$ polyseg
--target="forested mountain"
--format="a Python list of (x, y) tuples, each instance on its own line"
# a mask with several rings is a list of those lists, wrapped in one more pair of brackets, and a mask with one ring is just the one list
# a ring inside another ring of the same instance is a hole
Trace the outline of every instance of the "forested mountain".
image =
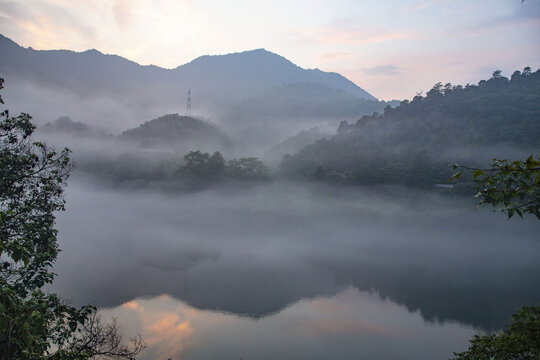
[(324, 130), (318, 127), (314, 127), (307, 130), (303, 130), (294, 135), (289, 137), (282, 142), (274, 146), (265, 153), (263, 158), (269, 165), (278, 165), (284, 155), (296, 153), (306, 146), (313, 143), (318, 140), (330, 137), (333, 135), (328, 130)]
[(333, 138), (320, 140), (291, 156), (286, 156), (281, 165), (283, 172), (290, 175), (299, 175), (320, 179), (361, 184), (378, 183), (398, 183), (410, 185), (431, 186), (436, 183), (446, 182), (450, 172), (448, 163), (461, 161), (471, 165), (483, 165), (493, 157), (511, 158), (540, 151), (540, 71), (532, 72), (530, 68), (525, 68), (523, 72), (515, 71), (509, 79), (502, 76), (497, 70), (489, 80), (482, 80), (476, 85), (456, 86), (438, 83), (424, 96), (418, 95), (411, 101), (404, 101), (396, 108), (386, 107), (384, 113), (361, 117), (354, 125), (342, 122)]
[(222, 150), (233, 146), (233, 142), (225, 133), (214, 126), (202, 120), (193, 117), (183, 116), (176, 114), (168, 114), (144, 123), (138, 127), (124, 131), (118, 138), (121, 140), (133, 142), (144, 148), (159, 148), (167, 147), (173, 149), (181, 148), (186, 149), (202, 149), (209, 148), (213, 150), (217, 149)]

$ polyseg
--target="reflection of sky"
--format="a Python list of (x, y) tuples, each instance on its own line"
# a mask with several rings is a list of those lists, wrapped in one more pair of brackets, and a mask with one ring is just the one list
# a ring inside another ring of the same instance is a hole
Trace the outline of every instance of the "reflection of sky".
[(197, 310), (167, 295), (146, 299), (133, 300), (115, 308), (103, 310), (103, 315), (116, 317), (128, 337), (139, 333), (145, 338), (148, 347), (140, 359), (334, 359), (448, 359), (454, 351), (461, 351), (466, 348), (467, 340), (474, 331), (470, 328), (454, 323), (436, 325), (425, 322), (417, 312), (409, 312), (405, 308), (387, 300), (381, 300), (376, 293), (361, 292), (351, 287), (333, 296), (299, 301), (273, 316), (257, 320), (218, 312)]
[(198, 309), (220, 310), (261, 319), (279, 312), (300, 300), (334, 295), (351, 286), (361, 291), (371, 290), (432, 322), (456, 321), (482, 328), (501, 327), (518, 307), (540, 301), (540, 264), (537, 260), (540, 244), (537, 240), (540, 224), (534, 219), (507, 221), (503, 214), (494, 214), (488, 209), (478, 210), (466, 199), (455, 199), (431, 193), (400, 189), (344, 189), (276, 183), (250, 187), (217, 188), (192, 194), (170, 194), (147, 191), (119, 191), (99, 190), (72, 180), (67, 193), (67, 212), (58, 215), (58, 223), (61, 252), (55, 270), (59, 274), (53, 286), (61, 295), (79, 304), (92, 303), (101, 307), (114, 307), (136, 298), (168, 294)]
[(416, 91), (429, 89), (436, 82), (468, 83), (489, 77), (494, 70), (501, 69), (508, 76), (514, 70), (529, 66), (536, 68), (540, 66), (539, 28), (540, 8), (538, 1), (502, 0), (422, 0), (358, 1), (344, 0), (256, 1), (238, 0), (223, 2), (212, 0), (153, 1), (147, 0), (105, 0), (83, 1), (57, 0), (0, 0), (0, 32), (21, 44), (39, 49), (65, 48), (80, 51), (95, 47), (105, 53), (118, 54), (143, 64), (155, 64), (166, 67), (175, 67), (204, 54), (221, 54), (263, 47), (284, 56), (300, 66), (340, 72), (377, 97), (384, 99), (413, 97)]

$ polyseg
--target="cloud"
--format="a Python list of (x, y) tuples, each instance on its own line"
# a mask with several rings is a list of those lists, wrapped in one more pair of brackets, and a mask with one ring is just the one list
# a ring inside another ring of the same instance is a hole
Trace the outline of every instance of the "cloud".
[(397, 40), (416, 38), (415, 36), (409, 33), (403, 32), (394, 32), (373, 28), (366, 27), (364, 28), (327, 28), (319, 29), (313, 36), (314, 40), (321, 43), (340, 44), (359, 46), (363, 45), (379, 43)]
[(439, 0), (418, 0), (406, 6), (402, 11), (403, 14), (409, 14), (423, 9)]
[(128, 0), (116, 0), (112, 9), (112, 12), (114, 20), (120, 29), (125, 30), (129, 28), (132, 22), (132, 6), (131, 8), (132, 3)]
[(522, 3), (515, 4), (513, 13), (509, 15), (493, 16), (478, 23), (472, 24), (468, 28), (474, 32), (475, 32), (509, 26), (522, 25), (520, 24), (531, 23), (540, 24), (540, 3), (531, 1), (521, 4)]
[(351, 52), (326, 52), (319, 56), (319, 59), (324, 61), (325, 60), (341, 60), (349, 58), (354, 56), (355, 54)]
[(5, 28), (10, 25), (16, 27), (18, 33), (22, 33), (26, 39), (31, 39), (31, 46), (39, 48), (69, 48), (74, 39), (95, 40), (97, 35), (94, 26), (74, 14), (71, 8), (56, 1), (39, 1), (32, 0), (25, 2), (4, 2), (0, 11), (3, 15), (0, 25), (0, 32), (11, 34), (13, 30)]
[(368, 68), (364, 68), (363, 70), (366, 74), (375, 75), (398, 75), (402, 74), (403, 69), (395, 65), (389, 64), (387, 65), (376, 66), (374, 67)]

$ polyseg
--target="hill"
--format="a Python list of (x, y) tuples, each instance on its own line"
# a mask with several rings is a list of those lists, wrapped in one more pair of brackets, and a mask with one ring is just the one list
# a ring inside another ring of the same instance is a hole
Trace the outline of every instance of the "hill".
[(86, 137), (109, 138), (113, 136), (111, 135), (80, 122), (73, 121), (70, 117), (66, 116), (62, 116), (52, 122), (49, 122), (45, 124), (38, 129), (38, 133), (43, 134), (66, 134), (71, 136), (82, 137)]
[(317, 126), (326, 127), (330, 123), (333, 128), (342, 120), (354, 120), (360, 116), (377, 112), (382, 112), (387, 103), (381, 101), (359, 98), (343, 90), (333, 89), (326, 85), (318, 83), (296, 82), (272, 87), (239, 101), (235, 106), (221, 116), (221, 122), (227, 129), (234, 133), (246, 143), (254, 147), (261, 145), (267, 149), (297, 132)]
[[(343, 76), (315, 69), (303, 69), (281, 56), (262, 49), (224, 55), (202, 56), (188, 63), (172, 69), (166, 69), (151, 65), (143, 66), (119, 56), (103, 54), (94, 49), (81, 52), (65, 50), (36, 50), (22, 47), (0, 34), (0, 72), (9, 84), (7, 88), (13, 95), (12, 106), (45, 116), (45, 121), (51, 121), (64, 114), (79, 118), (84, 114), (87, 118), (80, 119), (85, 123), (98, 122), (114, 131), (137, 124), (158, 114), (178, 112), (185, 109), (187, 91), (191, 88), (194, 112), (217, 120), (243, 100), (273, 87), (300, 82), (326, 86), (330, 90), (341, 90), (344, 95), (353, 96), (358, 99), (376, 100), (374, 97)], [(32, 104), (31, 108), (24, 108), (23, 103)]]
[(493, 157), (520, 158), (531, 153), (538, 153), (540, 149), (540, 71), (532, 72), (529, 67), (522, 72), (516, 71), (509, 80), (496, 71), (491, 79), (481, 81), (476, 85), (457, 86), (437, 84), (424, 96), (417, 96), (411, 101), (404, 101), (396, 108), (387, 107), (382, 115), (376, 114), (362, 117), (355, 123), (342, 122), (335, 136), (307, 146), (294, 155), (285, 157), (281, 165), (284, 172), (291, 175), (299, 175), (323, 180), (358, 184), (395, 183), (417, 186), (432, 186), (437, 183), (445, 183), (450, 175), (449, 163), (458, 162), (483, 166)]
[(172, 150), (189, 150), (193, 149), (210, 151), (219, 150), (223, 151), (232, 149), (233, 143), (227, 135), (216, 127), (202, 120), (193, 117), (183, 116), (176, 114), (168, 114), (144, 123), (138, 127), (127, 130), (117, 137), (121, 140), (135, 143), (144, 148), (151, 149), (163, 149), (169, 148)]

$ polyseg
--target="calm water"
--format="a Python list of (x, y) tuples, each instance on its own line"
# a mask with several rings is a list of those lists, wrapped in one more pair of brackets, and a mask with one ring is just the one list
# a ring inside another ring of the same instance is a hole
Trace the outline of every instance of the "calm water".
[(59, 273), (54, 289), (77, 304), (92, 303), (102, 308), (105, 317), (116, 316), (126, 335), (142, 333), (149, 347), (140, 357), (144, 359), (444, 359), (467, 348), (467, 340), (474, 332), (501, 327), (520, 306), (540, 302), (540, 264), (537, 259), (540, 252), (540, 222), (534, 219), (507, 221), (504, 216), (484, 209), (477, 209), (467, 201), (401, 189), (369, 189), (341, 190), (321, 187), (307, 188), (291, 184), (271, 184), (244, 189), (234, 188), (210, 190), (189, 195), (104, 190), (73, 180), (66, 193), (67, 211), (58, 217), (62, 252), (55, 270)]

